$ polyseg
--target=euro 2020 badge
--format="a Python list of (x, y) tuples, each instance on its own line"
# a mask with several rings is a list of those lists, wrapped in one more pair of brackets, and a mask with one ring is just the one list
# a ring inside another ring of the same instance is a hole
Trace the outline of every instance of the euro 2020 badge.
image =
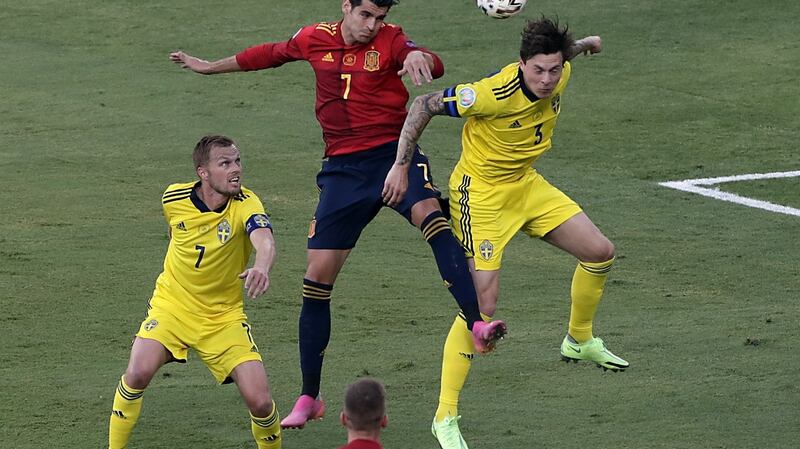
[(459, 105), (463, 108), (468, 108), (472, 106), (475, 102), (476, 98), (476, 94), (475, 90), (470, 87), (462, 87), (457, 93), (458, 101)]

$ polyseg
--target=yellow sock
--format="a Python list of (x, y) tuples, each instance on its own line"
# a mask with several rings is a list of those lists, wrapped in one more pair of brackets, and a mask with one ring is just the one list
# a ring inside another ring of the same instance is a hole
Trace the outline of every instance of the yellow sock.
[(251, 430), (255, 440), (259, 449), (280, 449), (282, 444), (281, 430), (280, 425), (280, 418), (274, 401), (272, 411), (267, 417), (263, 418), (256, 417), (250, 414), (251, 422)]
[(598, 305), (601, 299), (608, 274), (614, 262), (613, 258), (607, 261), (595, 263), (589, 262), (579, 262), (572, 279), (571, 293), (572, 299), (569, 326), (569, 333), (579, 344), (592, 339), (592, 323)]
[[(449, 416), (457, 416), (459, 395), (466, 381), (475, 352), (474, 345), (471, 332), (467, 329), (465, 320), (460, 313), (452, 325), (444, 345), (439, 403), (435, 417), (435, 421), (440, 421)], [(483, 319), (487, 318), (482, 314)]]
[(123, 375), (118, 384), (114, 398), (112, 412), (109, 425), (109, 449), (124, 449), (127, 445), (132, 431), (139, 417), (141, 410), (143, 398), (142, 397), (144, 390), (138, 390), (130, 387), (125, 383)]

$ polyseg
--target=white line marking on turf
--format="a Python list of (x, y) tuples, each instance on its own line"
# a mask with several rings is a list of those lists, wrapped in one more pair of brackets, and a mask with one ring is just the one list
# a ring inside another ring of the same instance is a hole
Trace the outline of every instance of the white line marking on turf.
[(702, 186), (713, 186), (718, 184), (731, 182), (794, 177), (800, 177), (800, 171), (791, 171), (787, 172), (782, 172), (747, 174), (712, 178), (702, 178), (679, 181), (660, 182), (659, 185), (716, 199), (761, 209), (773, 212), (796, 216), (800, 216), (800, 209), (793, 208), (722, 191), (717, 187), (713, 188), (699, 187)]

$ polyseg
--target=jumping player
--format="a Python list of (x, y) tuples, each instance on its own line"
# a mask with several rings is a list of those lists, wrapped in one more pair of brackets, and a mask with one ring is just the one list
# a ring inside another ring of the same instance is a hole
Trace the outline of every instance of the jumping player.
[[(592, 336), (592, 323), (608, 274), (614, 261), (614, 247), (575, 202), (543, 178), (531, 165), (550, 147), (557, 118), (561, 110), (561, 100), (571, 73), (570, 59), (581, 53), (598, 53), (601, 49), (600, 37), (591, 36), (575, 42), (567, 31), (549, 18), (528, 22), (523, 32), (519, 60), (504, 67), (495, 74), (473, 83), (462, 84), (415, 98), (402, 131), (396, 162), (385, 182), (384, 199), (390, 205), (402, 201), (406, 191), (406, 175), (416, 143), (425, 127), (435, 114), (466, 118), (462, 133), (462, 154), (450, 178), (450, 206), (455, 233), (467, 250), (483, 315), (494, 316), (499, 294), (499, 275), (504, 248), (518, 231), (543, 240), (578, 258), (571, 286), (572, 301), (568, 331), (561, 345), (561, 355), (566, 360), (586, 360), (615, 371), (627, 369), (628, 362), (608, 351), (602, 339)], [(431, 429), (443, 449), (467, 449), (458, 427), (458, 398), (471, 366), (473, 350), (462, 320), (457, 317), (445, 343), (439, 404)]]
[[(303, 281), (303, 302), (299, 322), (299, 349), (303, 382), (302, 391), (292, 411), (281, 423), (283, 427), (302, 428), (308, 420), (324, 415), (324, 403), (319, 396), (323, 357), (330, 338), (331, 294), (337, 276), (364, 228), (385, 205), (382, 199), (383, 181), (392, 165), (406, 111), (408, 93), (400, 77), (407, 75), (416, 86), (442, 76), (444, 69), (440, 57), (412, 42), (398, 26), (385, 23), (385, 18), (396, 0), (342, 0), (343, 18), (337, 22), (322, 22), (302, 28), (287, 41), (257, 45), (232, 56), (211, 62), (178, 51), (170, 55), (171, 60), (197, 73), (213, 74), (274, 68), (291, 61), (306, 60), (316, 75), (316, 116), (322, 128), (325, 145), (324, 159), (317, 181), (320, 191), (319, 203), (309, 229), (307, 269)], [(432, 249), (442, 279), (462, 310), (473, 342), (480, 352), (489, 352), (506, 331), (505, 323), (485, 322), (480, 314), (475, 290), (464, 254), (439, 206), (440, 193), (434, 186), (427, 157), (416, 148), (412, 151), (408, 195), (391, 207), (420, 230)]]

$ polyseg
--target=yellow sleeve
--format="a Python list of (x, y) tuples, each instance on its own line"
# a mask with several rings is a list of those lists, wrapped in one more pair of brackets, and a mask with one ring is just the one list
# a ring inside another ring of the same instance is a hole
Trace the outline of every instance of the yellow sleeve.
[(238, 215), (237, 220), (241, 220), (248, 235), (254, 230), (260, 228), (267, 228), (272, 229), (271, 223), (262, 202), (256, 194), (248, 189), (243, 188), (241, 193), (234, 199), (241, 202), (238, 209)]
[(486, 84), (485, 79), (474, 83), (459, 84), (453, 87), (445, 89), (443, 93), (443, 99), (446, 113), (451, 116), (456, 117), (485, 117), (490, 118), (495, 116), (498, 111), (498, 103), (490, 88)]
[(194, 187), (194, 183), (177, 183), (169, 185), (162, 195), (162, 201), (163, 213), (168, 225), (171, 225), (170, 219), (171, 221), (170, 211), (172, 208), (172, 204), (176, 202), (190, 197), (192, 191)]

